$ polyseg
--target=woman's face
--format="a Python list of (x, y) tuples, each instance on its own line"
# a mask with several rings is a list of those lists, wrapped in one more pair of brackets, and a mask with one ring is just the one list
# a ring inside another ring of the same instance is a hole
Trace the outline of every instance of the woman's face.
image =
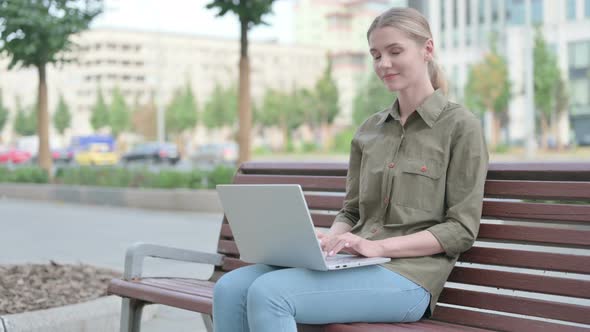
[(374, 70), (379, 77), (390, 91), (399, 91), (414, 87), (429, 81), (428, 70), (428, 61), (432, 59), (432, 40), (430, 39), (421, 45), (408, 37), (407, 34), (395, 28), (386, 26), (386, 27), (377, 28), (370, 33), (369, 40), (370, 52), (373, 59)]

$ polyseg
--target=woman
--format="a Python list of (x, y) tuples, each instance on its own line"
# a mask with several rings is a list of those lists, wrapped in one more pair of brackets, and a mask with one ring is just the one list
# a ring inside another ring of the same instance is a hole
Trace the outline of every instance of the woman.
[(369, 257), (378, 256), (392, 257), (391, 262), (381, 265), (325, 272), (260, 265), (247, 266), (228, 273), (217, 282), (214, 293), (213, 315), (215, 331), (296, 331), (296, 323), (317, 324), (340, 322), (412, 322), (431, 315), (447, 278), (460, 253), (471, 247), (478, 233), (488, 156), (478, 119), (460, 105), (448, 101), (443, 93), (444, 83), (434, 60), (434, 45), (428, 22), (418, 11), (408, 8), (394, 8), (377, 17), (369, 28), (367, 36), (375, 71), (389, 90), (399, 95), (393, 106), (368, 118), (360, 127), (352, 139), (345, 202), (328, 233), (318, 235), (325, 254), (332, 255), (344, 251)]

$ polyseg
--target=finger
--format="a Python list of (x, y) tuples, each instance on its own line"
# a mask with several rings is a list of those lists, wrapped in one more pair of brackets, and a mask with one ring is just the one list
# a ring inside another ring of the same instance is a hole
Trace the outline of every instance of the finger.
[(329, 257), (330, 256), (334, 256), (344, 248), (346, 243), (347, 243), (346, 239), (340, 239), (335, 245), (335, 246), (331, 248), (328, 252)]

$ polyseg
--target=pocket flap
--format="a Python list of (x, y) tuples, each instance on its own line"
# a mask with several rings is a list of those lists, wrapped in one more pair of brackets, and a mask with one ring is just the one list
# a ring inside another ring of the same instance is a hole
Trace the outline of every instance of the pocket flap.
[(404, 162), (402, 169), (403, 173), (409, 173), (423, 176), (431, 178), (436, 179), (440, 178), (442, 171), (440, 163), (434, 160), (428, 160), (424, 161), (418, 160), (409, 160), (409, 159)]

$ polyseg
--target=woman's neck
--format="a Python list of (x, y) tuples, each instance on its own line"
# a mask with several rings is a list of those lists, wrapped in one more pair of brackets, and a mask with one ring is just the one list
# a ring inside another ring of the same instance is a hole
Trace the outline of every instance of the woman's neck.
[(432, 85), (429, 81), (428, 84), (424, 84), (418, 87), (410, 87), (406, 89), (399, 91), (398, 96), (399, 105), (400, 111), (400, 115), (403, 124), (405, 121), (411, 114), (420, 105), (435, 91)]

